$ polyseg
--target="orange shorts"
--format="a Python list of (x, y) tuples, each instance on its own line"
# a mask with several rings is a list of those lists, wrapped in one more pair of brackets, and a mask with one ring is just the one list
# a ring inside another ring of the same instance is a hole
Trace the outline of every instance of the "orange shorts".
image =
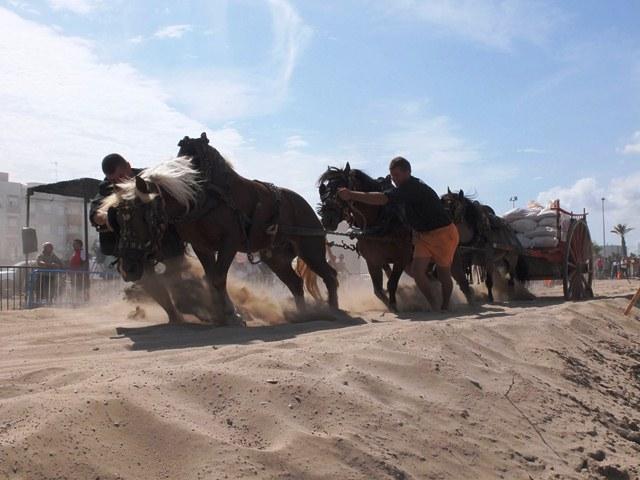
[(413, 236), (413, 241), (414, 247), (413, 258), (431, 258), (438, 266), (445, 267), (450, 267), (452, 263), (459, 241), (459, 236), (458, 231), (454, 224), (453, 224), (434, 230), (426, 232), (420, 232), (414, 231)]

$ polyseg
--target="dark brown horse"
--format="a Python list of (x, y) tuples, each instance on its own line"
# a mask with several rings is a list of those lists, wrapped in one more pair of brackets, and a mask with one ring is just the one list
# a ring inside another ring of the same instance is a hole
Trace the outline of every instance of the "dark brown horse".
[(514, 296), (515, 281), (524, 283), (527, 277), (526, 266), (520, 255), (520, 244), (515, 234), (507, 224), (495, 214), (491, 208), (476, 201), (467, 198), (462, 190), (456, 193), (450, 191), (441, 197), (443, 205), (458, 228), (460, 239), (459, 253), (465, 269), (470, 270), (471, 266), (478, 266), (484, 277), (488, 293), (488, 301), (493, 303), (493, 280), (499, 267), (504, 268), (508, 277), (509, 296)]
[(327, 288), (329, 306), (338, 308), (336, 271), (325, 260), (325, 236), (322, 226), (311, 206), (299, 195), (293, 191), (243, 177), (236, 172), (217, 150), (210, 146), (204, 132), (199, 139), (185, 138), (179, 142), (178, 158), (146, 170), (133, 180), (118, 186), (118, 191), (104, 202), (105, 208), (114, 207), (120, 211), (118, 218), (129, 238), (133, 238), (128, 251), (120, 254), (121, 268), (132, 281), (142, 276), (145, 262), (150, 259), (160, 260), (158, 245), (168, 224), (174, 224), (182, 240), (191, 244), (203, 267), (212, 292), (214, 305), (222, 307), (216, 322), (223, 323), (230, 318), (237, 319), (238, 315), (228, 295), (226, 286), (228, 271), (236, 252), (260, 252), (260, 259), (290, 288), (299, 309), (304, 307), (303, 281), (292, 268), (292, 260), (297, 256), (322, 278)]
[[(323, 224), (328, 230), (335, 230), (340, 222), (345, 221), (364, 233), (357, 239), (357, 249), (366, 262), (376, 296), (392, 310), (397, 308), (396, 295), (398, 283), (402, 273), (411, 263), (413, 250), (411, 229), (404, 224), (401, 211), (395, 205), (375, 206), (343, 201), (337, 196), (338, 188), (348, 188), (352, 190), (365, 192), (382, 191), (393, 187), (389, 178), (375, 180), (359, 169), (351, 169), (348, 163), (344, 169), (329, 167), (318, 180), (321, 203), (318, 210)], [(452, 273), (468, 301), (472, 301), (472, 294), (461, 263), (457, 255), (452, 268)], [(383, 271), (387, 271), (388, 279), (387, 287), (388, 297), (383, 287)], [(394, 265), (391, 270), (389, 264)]]

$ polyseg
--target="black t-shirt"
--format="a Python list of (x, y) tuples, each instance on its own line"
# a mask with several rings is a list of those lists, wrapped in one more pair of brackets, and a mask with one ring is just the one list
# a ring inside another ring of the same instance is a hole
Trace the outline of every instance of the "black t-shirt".
[(415, 177), (411, 176), (406, 182), (396, 188), (391, 189), (384, 192), (388, 197), (390, 202), (401, 204), (404, 206), (406, 218), (409, 224), (415, 231), (424, 232), (435, 230), (451, 224), (451, 221), (441, 202), (440, 198), (434, 190), (423, 182)]

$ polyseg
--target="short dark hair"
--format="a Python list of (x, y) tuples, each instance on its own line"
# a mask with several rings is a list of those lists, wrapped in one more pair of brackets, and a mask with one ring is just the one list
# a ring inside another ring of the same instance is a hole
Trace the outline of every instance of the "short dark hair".
[(115, 172), (118, 167), (127, 163), (127, 161), (120, 155), (116, 153), (112, 153), (104, 157), (102, 161), (102, 170), (105, 175), (109, 175)]
[(389, 165), (389, 170), (391, 170), (395, 168), (400, 168), (401, 170), (411, 172), (411, 166), (408, 160), (407, 160), (403, 157), (399, 156), (392, 159)]
[(75, 244), (75, 243), (79, 243), (81, 247), (82, 245), (83, 247), (83, 241), (81, 239), (75, 238), (77, 239), (74, 239), (72, 243)]

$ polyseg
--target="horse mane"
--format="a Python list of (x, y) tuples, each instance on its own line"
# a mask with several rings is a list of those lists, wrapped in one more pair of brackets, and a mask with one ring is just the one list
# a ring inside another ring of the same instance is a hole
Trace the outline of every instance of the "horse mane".
[(363, 171), (358, 169), (350, 170), (354, 176), (359, 183), (364, 192), (381, 191), (382, 189), (381, 183), (371, 177)]
[(203, 159), (210, 164), (213, 170), (218, 170), (224, 173), (235, 171), (233, 166), (231, 162), (224, 157), (218, 150), (211, 145), (207, 144), (205, 147), (205, 153), (204, 157), (200, 160), (199, 156), (195, 156), (191, 157), (196, 164), (201, 163)]
[[(200, 189), (200, 173), (193, 167), (190, 157), (178, 157), (144, 170), (139, 174), (142, 179), (154, 184), (169, 195), (182, 206), (188, 209), (195, 201)], [(135, 177), (115, 185), (114, 193), (104, 198), (98, 210), (105, 211), (112, 207), (116, 207), (123, 201), (132, 200), (141, 195), (136, 188)], [(157, 194), (151, 192), (152, 196)]]
[(326, 171), (318, 178), (317, 184), (319, 185), (325, 182), (331, 182), (336, 180), (345, 179), (346, 176), (344, 170), (337, 167), (328, 167)]
[(360, 187), (364, 192), (381, 191), (382, 189), (381, 183), (377, 180), (371, 177), (363, 171), (358, 169), (350, 169), (349, 174), (345, 173), (345, 170), (337, 167), (329, 167), (318, 179), (318, 185), (327, 182), (332, 182), (338, 180), (347, 180), (347, 175), (351, 174), (358, 182)]

